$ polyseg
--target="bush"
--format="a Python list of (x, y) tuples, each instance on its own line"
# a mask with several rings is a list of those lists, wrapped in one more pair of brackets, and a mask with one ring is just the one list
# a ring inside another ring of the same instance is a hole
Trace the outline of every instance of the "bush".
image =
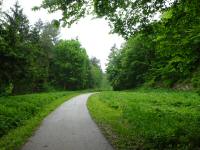
[[(15, 96), (0, 97), (0, 138), (5, 135), (11, 130), (23, 125), (24, 124), (26, 120), (28, 120), (33, 117), (40, 111), (48, 105), (60, 97), (63, 97), (68, 92), (56, 92), (52, 93), (32, 94), (27, 95)], [(7, 94), (8, 92), (9, 94), (12, 89), (12, 85), (10, 85), (7, 90)]]
[(198, 71), (193, 74), (192, 83), (193, 86), (200, 95), (200, 71)]
[(7, 84), (9, 85), (7, 85), (2, 86), (1, 84), (0, 92), (0, 96), (8, 96), (12, 94), (13, 93), (13, 89), (14, 87), (12, 83)]
[(196, 76), (192, 78), (192, 83), (195, 89), (196, 88), (200, 88), (200, 75), (198, 76)]

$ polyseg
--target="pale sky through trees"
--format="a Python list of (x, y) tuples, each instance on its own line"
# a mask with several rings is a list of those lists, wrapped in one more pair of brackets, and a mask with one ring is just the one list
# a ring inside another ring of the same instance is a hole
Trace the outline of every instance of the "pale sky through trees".
[[(100, 59), (103, 70), (105, 70), (105, 65), (107, 61), (107, 58), (110, 52), (110, 48), (115, 44), (116, 44), (118, 48), (124, 42), (123, 38), (119, 36), (116, 34), (109, 34), (110, 30), (110, 28), (107, 22), (103, 19), (92, 19), (92, 15), (82, 19), (76, 24), (72, 25), (72, 27), (68, 29), (69, 28), (62, 28), (61, 30), (61, 34), (60, 38), (65, 39), (74, 39), (78, 37), (79, 40), (84, 48), (86, 48), (87, 52), (90, 57), (94, 56)], [(42, 0), (18, 0), (19, 4), (21, 5), (24, 10), (24, 14), (26, 14), (31, 24), (34, 24), (37, 20), (41, 18), (43, 22), (44, 21), (52, 21), (50, 20), (61, 18), (61, 13), (48, 14), (46, 10), (42, 10), (34, 12), (30, 9), (34, 6), (37, 6), (41, 4)], [(9, 8), (13, 6), (16, 1), (14, 0), (3, 0), (3, 9), (4, 11), (9, 9)]]

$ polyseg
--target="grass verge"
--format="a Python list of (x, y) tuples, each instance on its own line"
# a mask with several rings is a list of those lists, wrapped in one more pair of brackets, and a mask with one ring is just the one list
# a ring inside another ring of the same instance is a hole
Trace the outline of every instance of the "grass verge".
[(0, 100), (0, 127), (1, 131), (0, 146), (0, 150), (12, 150), (19, 149), (26, 141), (32, 134), (41, 122), (47, 115), (61, 104), (67, 100), (79, 94), (78, 92), (51, 92), (53, 93), (33, 94), (23, 95), (19, 96), (1, 97)]
[(136, 90), (138, 91), (114, 92), (104, 92), (91, 96), (88, 102), (88, 108), (93, 118), (116, 149), (130, 150), (135, 149), (167, 149), (171, 150), (175, 149), (184, 150), (199, 150), (200, 148), (200, 101), (200, 97), (198, 94), (190, 92), (179, 92), (159, 90)]

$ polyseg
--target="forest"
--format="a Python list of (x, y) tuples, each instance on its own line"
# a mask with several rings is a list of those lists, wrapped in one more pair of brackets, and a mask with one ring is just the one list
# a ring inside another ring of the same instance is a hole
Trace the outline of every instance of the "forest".
[[(90, 7), (83, 1), (66, 4), (66, 10), (63, 10), (65, 3), (61, 3), (61, 7), (57, 1), (48, 2), (44, 0), (40, 7), (34, 7), (35, 10), (44, 8), (52, 12), (60, 10), (64, 11), (62, 20), (54, 20), (50, 23), (43, 23), (40, 19), (34, 26), (30, 25), (28, 19), (21, 8), (17, 3), (11, 10), (11, 15), (5, 12), (1, 12), (2, 16), (0, 26), (1, 37), (0, 41), (1, 59), (0, 89), (1, 93), (20, 93), (44, 91), (50, 89), (83, 89), (100, 87), (101, 81), (103, 74), (100, 65), (99, 60), (95, 58), (88, 58), (86, 51), (77, 39), (69, 41), (63, 41), (59, 39), (59, 25), (70, 25), (75, 22), (80, 18), (85, 16), (87, 11), (95, 13), (97, 17), (105, 17), (110, 23), (113, 33), (117, 33), (125, 38), (126, 42), (118, 50), (114, 45), (109, 56), (106, 73), (111, 84), (114, 90), (130, 89), (141, 86), (170, 88), (186, 90), (198, 90), (200, 86), (200, 67), (199, 34), (200, 28), (199, 24), (200, 18), (198, 13), (200, 9), (198, 0), (193, 0), (192, 4), (189, 0), (175, 1), (156, 1), (152, 4), (145, 1), (136, 1), (116, 2), (110, 3), (106, 1), (94, 1), (94, 5)], [(160, 15), (159, 19), (155, 17), (156, 13)], [(130, 6), (133, 10), (125, 9)], [(62, 60), (68, 60), (66, 63)], [(80, 7), (75, 8), (78, 4)], [(119, 12), (115, 12), (118, 8)]]
[(113, 47), (110, 54), (107, 72), (112, 85), (114, 89), (118, 90), (134, 88), (139, 86), (171, 88), (182, 90), (198, 90), (200, 87), (200, 51), (199, 47), (200, 43), (199, 37), (200, 29), (199, 23), (200, 19), (199, 13), (200, 9), (198, 0), (193, 0), (192, 2), (186, 0), (175, 4), (163, 11), (160, 20), (151, 22), (143, 27), (128, 38), (126, 43), (119, 49)]
[(30, 25), (29, 21), (17, 1), (16, 4), (10, 9), (11, 13), (1, 12), (0, 29), (0, 75), (0, 91), (1, 95), (8, 95), (41, 92), (55, 90), (80, 90), (85, 89), (100, 88), (103, 75), (103, 73), (101, 69), (99, 60), (96, 58), (89, 58), (85, 50), (77, 39), (67, 40), (59, 40), (59, 28), (55, 26), (53, 22), (43, 22), (39, 19), (34, 25)]
[(45, 9), (52, 13), (59, 11), (61, 11), (63, 15), (62, 19), (58, 20), (55, 20), (56, 25), (67, 25), (69, 26), (88, 14), (92, 14), (98, 18), (105, 18), (109, 23), (111, 27), (111, 33), (117, 33), (126, 39), (126, 41), (119, 50), (114, 45), (111, 51), (107, 68), (108, 79), (115, 90), (129, 89), (142, 86), (153, 87), (160, 87), (187, 90), (198, 90), (200, 85), (200, 76), (199, 67), (200, 63), (199, 38), (200, 27), (199, 24), (200, 18), (199, 14), (200, 4), (198, 0), (136, 0), (118, 1), (98, 0), (88, 1), (86, 0), (65, 2), (64, 0), (59, 1), (55, 0), (51, 1), (43, 0), (43, 3), (39, 6), (34, 7), (34, 10)]

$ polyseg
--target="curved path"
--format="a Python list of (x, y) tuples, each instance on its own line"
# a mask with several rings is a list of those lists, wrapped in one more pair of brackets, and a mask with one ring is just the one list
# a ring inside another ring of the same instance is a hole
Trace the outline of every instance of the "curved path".
[(84, 94), (79, 96), (75, 97), (68, 101), (63, 104), (53, 112), (49, 116), (45, 118), (42, 124), (32, 137), (28, 141), (21, 150), (114, 150), (104, 137), (96, 125), (92, 120), (88, 112), (86, 104), (88, 97), (92, 94)]

